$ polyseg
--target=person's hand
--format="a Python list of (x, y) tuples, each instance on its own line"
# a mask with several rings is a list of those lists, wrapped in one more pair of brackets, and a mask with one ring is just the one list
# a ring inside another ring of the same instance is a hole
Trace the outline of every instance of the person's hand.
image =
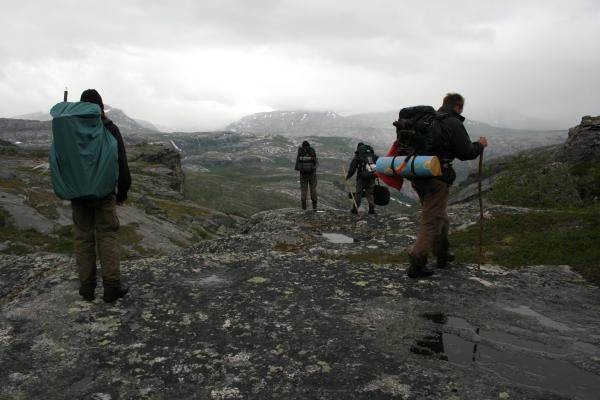
[(117, 200), (116, 205), (120, 207), (124, 205), (124, 202), (120, 201), (118, 201)]
[(486, 137), (480, 137), (479, 142), (484, 148), (488, 146), (488, 142)]

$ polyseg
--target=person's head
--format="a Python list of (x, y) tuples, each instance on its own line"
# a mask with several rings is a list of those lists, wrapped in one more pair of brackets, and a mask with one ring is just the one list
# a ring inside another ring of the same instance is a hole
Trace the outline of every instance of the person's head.
[(104, 111), (104, 106), (103, 101), (100, 95), (97, 90), (93, 89), (88, 89), (84, 91), (83, 91), (80, 98), (80, 101), (84, 102), (88, 102), (96, 104), (101, 108), (102, 112)]
[(302, 147), (310, 147), (310, 145), (308, 141), (303, 141), (302, 143)]
[(463, 111), (465, 100), (463, 96), (457, 93), (448, 93), (443, 100), (443, 106), (449, 108), (453, 110), (459, 114), (461, 114)]
[(359, 150), (363, 145), (364, 147), (364, 143), (360, 142), (359, 142), (357, 146), (357, 150)]

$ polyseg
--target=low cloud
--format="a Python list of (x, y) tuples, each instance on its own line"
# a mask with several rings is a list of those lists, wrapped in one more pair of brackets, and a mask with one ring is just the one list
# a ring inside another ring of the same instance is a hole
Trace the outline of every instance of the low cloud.
[(81, 2), (60, 1), (32, 6), (24, 2), (4, 5), (0, 21), (0, 117), (47, 109), (61, 98), (63, 87), (68, 85), (74, 97), (89, 86), (99, 89), (107, 103), (122, 108), (131, 115), (182, 130), (215, 130), (246, 114), (275, 109), (330, 109), (346, 114), (389, 110), (420, 103), (437, 105), (445, 92), (458, 90), (467, 97), (466, 116), (506, 126), (526, 125), (562, 128), (575, 124), (582, 114), (599, 114), (600, 94), (600, 54), (596, 51), (600, 43), (600, 4), (593, 1), (549, 2), (511, 1), (499, 3), (467, 1), (458, 4), (439, 1), (420, 3), (397, 1), (262, 1), (250, 2), (229, 0), (217, 2), (172, 1)]

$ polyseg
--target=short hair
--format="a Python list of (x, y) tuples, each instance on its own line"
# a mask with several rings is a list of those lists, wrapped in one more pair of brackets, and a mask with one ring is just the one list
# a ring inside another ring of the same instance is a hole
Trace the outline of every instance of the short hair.
[(104, 110), (104, 106), (102, 98), (96, 89), (88, 89), (84, 91), (83, 91), (80, 98), (80, 101), (84, 102), (88, 102), (96, 104), (102, 109), (100, 110)]
[(447, 93), (443, 100), (443, 106), (450, 107), (448, 108), (453, 108), (457, 106), (464, 106), (465, 100), (463, 96), (457, 93)]

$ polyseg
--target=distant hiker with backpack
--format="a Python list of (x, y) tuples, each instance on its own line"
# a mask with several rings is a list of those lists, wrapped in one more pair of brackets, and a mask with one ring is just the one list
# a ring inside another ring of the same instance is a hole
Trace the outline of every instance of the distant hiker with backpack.
[(131, 182), (124, 143), (119, 129), (104, 113), (104, 105), (100, 95), (95, 89), (88, 89), (81, 94), (81, 102), (70, 103), (66, 102), (56, 104), (51, 111), (53, 118), (53, 142), (50, 153), (50, 164), (54, 191), (60, 198), (71, 200), (74, 230), (75, 256), (78, 268), (80, 284), (79, 293), (87, 302), (95, 300), (96, 276), (96, 255), (100, 260), (105, 302), (112, 302), (126, 295), (129, 289), (121, 282), (120, 265), (120, 250), (117, 235), (119, 224), (116, 207), (122, 205), (126, 201)]
[(374, 190), (375, 184), (374, 165), (378, 158), (372, 147), (361, 142), (357, 146), (354, 157), (351, 162), (345, 179), (348, 180), (356, 173), (356, 191), (353, 204), (351, 209), (351, 213), (358, 214), (362, 199), (364, 193), (369, 205), (369, 214), (375, 214)]
[(301, 205), (303, 210), (307, 210), (307, 192), (310, 187), (310, 195), (312, 202), (313, 211), (317, 209), (317, 174), (316, 174), (318, 163), (316, 152), (313, 147), (311, 147), (308, 141), (303, 141), (302, 145), (298, 149), (295, 166), (295, 170), (300, 172), (301, 200)]
[(449, 221), (447, 213), (447, 205), (449, 188), (457, 177), (451, 163), (456, 158), (462, 161), (476, 159), (488, 144), (487, 139), (483, 136), (476, 142), (472, 142), (463, 124), (465, 119), (462, 115), (465, 101), (461, 94), (449, 93), (443, 98), (443, 105), (436, 111), (430, 106), (420, 106), (402, 109), (398, 121), (394, 122), (397, 132), (396, 146), (398, 155), (412, 154), (414, 160), (416, 155), (437, 156), (440, 162), (441, 170), (439, 176), (429, 177), (409, 177), (422, 205), (421, 224), (416, 241), (409, 253), (410, 267), (406, 270), (409, 277), (414, 278), (430, 276), (435, 272), (427, 267), (428, 252), (432, 250), (437, 260), (437, 268), (446, 268), (454, 259), (454, 254), (451, 253), (448, 239)]

